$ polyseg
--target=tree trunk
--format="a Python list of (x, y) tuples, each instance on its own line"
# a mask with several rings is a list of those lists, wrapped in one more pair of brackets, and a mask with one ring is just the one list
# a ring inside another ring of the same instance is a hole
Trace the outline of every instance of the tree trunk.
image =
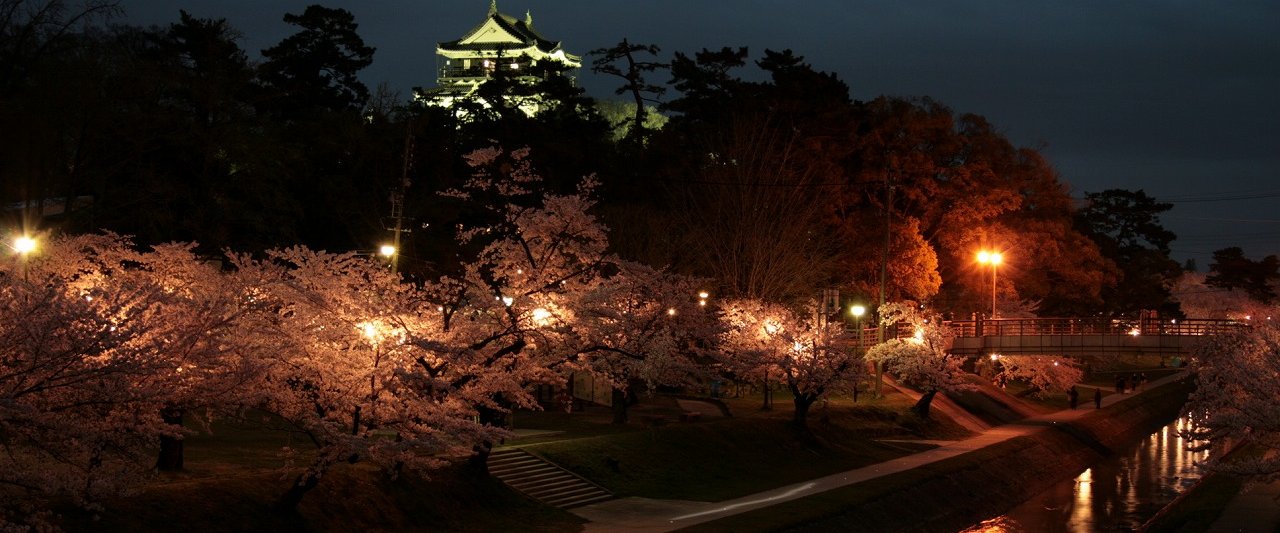
[(921, 397), (912, 408), (912, 411), (922, 418), (926, 418), (929, 416), (930, 406), (933, 399), (937, 392), (936, 390), (930, 390), (922, 395)]
[(615, 387), (611, 391), (611, 398), (613, 418), (612, 424), (626, 424), (628, 420), (628, 398), (625, 390)]
[[(508, 426), (507, 414), (505, 412), (480, 405), (477, 409), (479, 422), (489, 426), (506, 429)], [(473, 454), (469, 460), (470, 464), (482, 470), (487, 469), (487, 460), (492, 451), (494, 443), (487, 440), (473, 446)], [(501, 397), (496, 400), (501, 403), (505, 403)]]
[(884, 397), (882, 389), (884, 367), (882, 361), (877, 361), (874, 363), (875, 369), (874, 398), (879, 399)]
[[(161, 435), (160, 440), (160, 448), (157, 459), (156, 468), (161, 471), (181, 471), (184, 467), (184, 440), (180, 437)], [(184, 409), (177, 407), (166, 407), (161, 410), (162, 421), (181, 430), (184, 420)]]
[(807, 395), (798, 395), (794, 397), (794, 404), (795, 408), (793, 418), (791, 422), (792, 426), (797, 429), (807, 431), (807, 416), (811, 407), (817, 399), (817, 397), (811, 397)]
[(311, 473), (302, 473), (298, 477), (290, 488), (278, 501), (275, 508), (280, 511), (295, 511), (298, 505), (306, 493), (317, 486), (320, 478), (316, 475)]
[(493, 442), (486, 440), (472, 446), (473, 455), (468, 460), (468, 465), (476, 470), (487, 473), (487, 458), (492, 454)]

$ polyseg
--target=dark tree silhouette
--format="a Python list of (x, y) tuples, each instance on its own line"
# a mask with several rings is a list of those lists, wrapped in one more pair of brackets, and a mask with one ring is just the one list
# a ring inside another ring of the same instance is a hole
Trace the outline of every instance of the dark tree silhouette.
[(310, 110), (359, 110), (369, 97), (369, 90), (357, 77), (358, 72), (372, 63), (375, 49), (366, 45), (356, 31), (358, 26), (352, 14), (346, 10), (326, 8), (318, 5), (310, 5), (301, 15), (287, 14), (283, 17), (286, 23), (300, 27), (300, 31), (272, 47), (261, 51), (266, 60), (260, 67), (261, 80), (274, 92), (273, 107), (283, 112), (287, 118), (295, 118), (297, 114)]
[[(635, 112), (631, 127), (626, 138), (636, 145), (643, 144), (646, 137), (645, 125), (648, 103), (657, 104), (661, 95), (665, 93), (666, 87), (647, 82), (644, 78), (645, 73), (667, 67), (666, 63), (655, 61), (644, 61), (637, 58), (637, 54), (657, 55), (660, 49), (655, 45), (631, 44), (625, 38), (614, 47), (592, 50), (590, 54), (599, 56), (593, 63), (592, 71), (613, 76), (623, 79), (624, 84), (615, 90), (616, 95), (630, 94), (635, 106)], [(623, 66), (618, 65), (619, 60), (623, 62)]]

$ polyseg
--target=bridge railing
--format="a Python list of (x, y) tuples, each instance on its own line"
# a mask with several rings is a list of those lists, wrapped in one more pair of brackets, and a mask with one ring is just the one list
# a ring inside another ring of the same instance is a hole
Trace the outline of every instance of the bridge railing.
[[(1009, 336), (1032, 336), (1135, 335), (1201, 336), (1221, 334), (1248, 326), (1248, 324), (1232, 320), (1204, 319), (1163, 320), (1114, 319), (1096, 318), (1015, 318), (1007, 319), (964, 320), (946, 322), (956, 337)], [(876, 328), (863, 328), (859, 331), (851, 328), (848, 332), (852, 341), (868, 347), (874, 345), (878, 338)], [(908, 328), (890, 327), (885, 330), (885, 338), (904, 338), (913, 334)]]
[(1028, 336), (1047, 335), (1066, 336), (1089, 335), (1154, 335), (1191, 336), (1214, 335), (1236, 330), (1247, 325), (1233, 320), (1199, 319), (1173, 320), (1099, 319), (1083, 318), (1016, 318), (1005, 319), (953, 321), (948, 323), (957, 337), (998, 336)]

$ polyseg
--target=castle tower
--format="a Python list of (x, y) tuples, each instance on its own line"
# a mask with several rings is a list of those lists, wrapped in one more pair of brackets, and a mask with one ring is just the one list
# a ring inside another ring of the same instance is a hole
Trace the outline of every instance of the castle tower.
[[(527, 71), (539, 62), (555, 60), (573, 69), (581, 68), (581, 57), (565, 52), (560, 42), (548, 40), (533, 28), (532, 14), (527, 12), (524, 20), (500, 13), (495, 0), (491, 1), (486, 19), (457, 40), (437, 43), (437, 86), (422, 93), (420, 97), (435, 105), (450, 106), (454, 100), (471, 95), (478, 86), (494, 76), (495, 72), (501, 69), (521, 79), (519, 73)], [(535, 81), (537, 77), (531, 74), (528, 81)]]

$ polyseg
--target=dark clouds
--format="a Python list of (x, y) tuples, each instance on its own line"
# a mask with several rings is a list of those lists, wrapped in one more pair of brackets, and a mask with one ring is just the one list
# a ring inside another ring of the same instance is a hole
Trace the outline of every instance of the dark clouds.
[[(1267, 196), (1280, 188), (1280, 1), (993, 1), (979, 2), (738, 0), (733, 2), (675, 1), (548, 0), (499, 2), (500, 11), (521, 17), (530, 9), (536, 25), (548, 38), (562, 40), (569, 51), (581, 54), (623, 39), (659, 45), (666, 52), (746, 45), (756, 54), (765, 48), (796, 50), (818, 68), (835, 72), (852, 88), (854, 98), (867, 99), (883, 94), (933, 97), (959, 111), (983, 114), (1019, 144), (1042, 147), (1077, 195), (1109, 188), (1143, 189), (1158, 198), (1183, 199), (1164, 222), (1184, 239), (1174, 243), (1176, 255), (1207, 265), (1211, 250), (1238, 244), (1252, 257), (1280, 253), (1280, 198)], [(488, 1), (333, 0), (324, 4), (353, 11), (365, 41), (378, 48), (374, 63), (362, 76), (370, 86), (385, 81), (406, 95), (410, 87), (433, 85), (435, 42), (457, 38), (483, 19)], [(244, 47), (253, 55), (292, 32), (280, 19), (284, 12), (299, 12), (312, 2), (244, 0), (124, 0), (129, 24), (167, 24), (177, 19), (178, 5), (200, 17), (225, 17), (245, 35)], [(582, 71), (583, 84), (595, 97), (610, 98), (614, 82)], [(1253, 199), (1201, 201), (1234, 192)]]

